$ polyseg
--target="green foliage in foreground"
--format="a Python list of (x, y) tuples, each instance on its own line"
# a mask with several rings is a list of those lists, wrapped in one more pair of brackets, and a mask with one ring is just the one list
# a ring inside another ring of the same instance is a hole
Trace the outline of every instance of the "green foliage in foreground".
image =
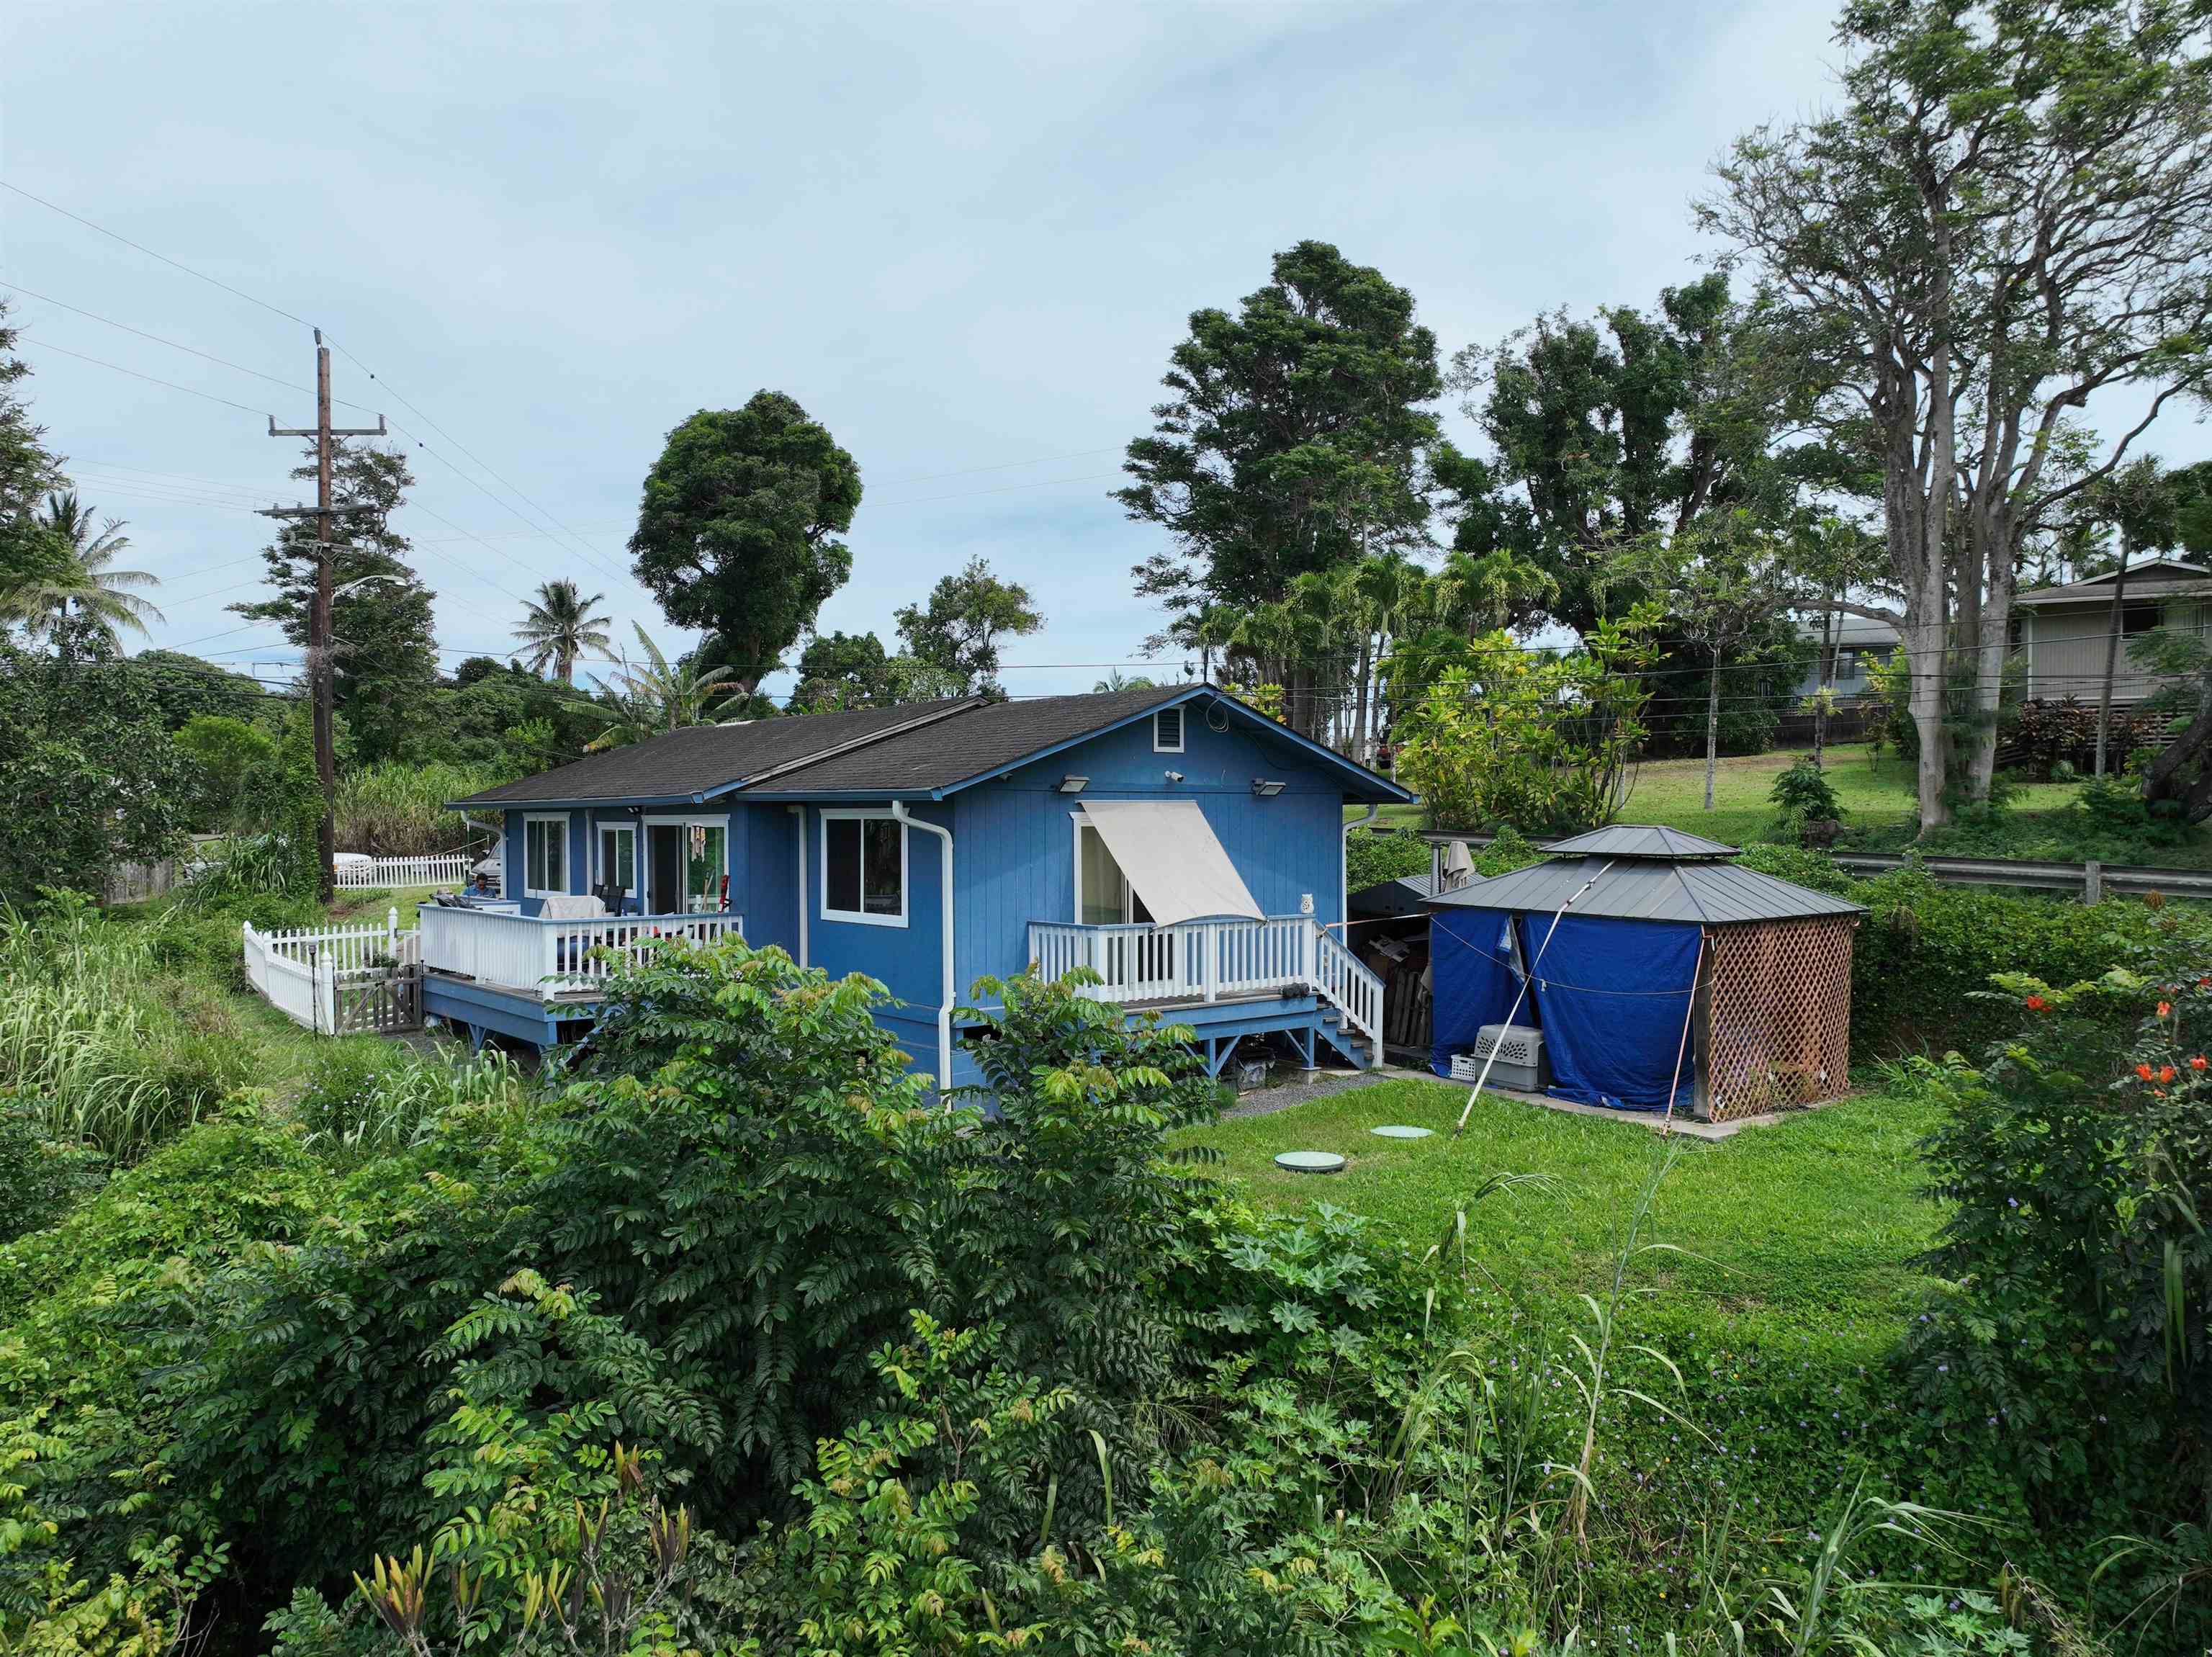
[[(998, 1108), (927, 1099), (872, 1016), (877, 987), (800, 971), (777, 952), (671, 946), (622, 978), (595, 1039), (542, 1078), (356, 1041), (313, 1049), (295, 1105), (236, 1093), (41, 1228), (0, 1246), (0, 1638), (63, 1657), (210, 1636), (213, 1650), (336, 1657), (574, 1651), (899, 1653), (1644, 1652), (1672, 1633), (1681, 1653), (2003, 1650), (2051, 1632), (2042, 1604), (2126, 1605), (2142, 1573), (2124, 1561), (2092, 1590), (2093, 1539), (2058, 1525), (2039, 1533), (2002, 1459), (1943, 1451), (1887, 1354), (1929, 1291), (1907, 1262), (1936, 1235), (1911, 1144), (1940, 1114), (1929, 1098), (1859, 1101), (1674, 1159), (1637, 1128), (1498, 1104), (1462, 1139), (1391, 1146), (1344, 1115), (1351, 1174), (1292, 1185), (1265, 1165), (1266, 1134), (1327, 1142), (1334, 1112), (1426, 1122), (1457, 1090), (1395, 1082), (1277, 1118), (1210, 1125), (1213, 1091), (1176, 1040), (1056, 985), (984, 984), (975, 1052)], [(133, 971), (202, 972), (195, 928), (213, 921), (109, 929), (144, 942)], [(2052, 1575), (2051, 1593), (1997, 1573), (2006, 1557)]]

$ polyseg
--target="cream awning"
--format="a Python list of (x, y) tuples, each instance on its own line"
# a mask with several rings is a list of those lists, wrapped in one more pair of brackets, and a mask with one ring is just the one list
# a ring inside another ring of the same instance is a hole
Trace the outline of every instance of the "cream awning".
[(1082, 808), (1157, 924), (1171, 924), (1196, 918), (1229, 917), (1262, 919), (1262, 913), (1194, 801), (1085, 801)]

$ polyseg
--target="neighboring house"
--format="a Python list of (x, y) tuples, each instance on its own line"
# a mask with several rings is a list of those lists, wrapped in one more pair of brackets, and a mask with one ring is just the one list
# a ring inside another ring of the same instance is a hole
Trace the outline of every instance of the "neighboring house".
[[(2101, 697), (2116, 572), (2067, 584), (2027, 590), (2016, 594), (2015, 654), (2023, 664), (2021, 694), (2027, 700), (2057, 701), (2069, 697), (2093, 704)], [(2163, 557), (2130, 566), (2127, 576), (2112, 694), (2114, 706), (2127, 706), (2151, 694), (2157, 682), (2130, 661), (2129, 641), (2160, 625), (2203, 632), (2212, 602), (2212, 572), (2203, 564)]]
[(1369, 1063), (1380, 1039), (1380, 983), (1343, 947), (1345, 805), (1410, 801), (1407, 791), (1206, 685), (1015, 701), (976, 698), (684, 729), (453, 802), (454, 809), (504, 818), (507, 902), (495, 910), (422, 907), (423, 1012), (470, 1028), (551, 1045), (589, 1021), (606, 966), (592, 952), (634, 950), (655, 935), (708, 940), (732, 931), (836, 976), (858, 972), (883, 981), (894, 998), (879, 1016), (923, 1070), (973, 1081), (974, 1065), (953, 1051), (953, 1012), (978, 978), (1091, 967), (1106, 981), (1095, 994), (1191, 1024), (1216, 1070), (1241, 1035), (1283, 1033), (1310, 1063), (1320, 1042)]
[[(1834, 672), (1829, 681), (1838, 700), (1847, 702), (1875, 695), (1873, 670), (1887, 663), (1899, 645), (1896, 631), (1887, 623), (1840, 612), (1830, 618), (1828, 637), (1835, 644)], [(1820, 663), (1818, 652), (1823, 636), (1821, 618), (1817, 613), (1809, 618), (1799, 618), (1799, 633), (1814, 647), (1815, 653), (1796, 691), (1800, 698), (1811, 696), (1821, 687)]]

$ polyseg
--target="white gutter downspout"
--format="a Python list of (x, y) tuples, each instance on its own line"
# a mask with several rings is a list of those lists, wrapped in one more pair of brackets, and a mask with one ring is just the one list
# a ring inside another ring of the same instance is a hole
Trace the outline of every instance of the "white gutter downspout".
[(1340, 914), (1343, 941), (1349, 947), (1348, 837), (1353, 830), (1371, 827), (1379, 819), (1382, 808), (1380, 803), (1370, 804), (1366, 817), (1344, 824), (1340, 844)]
[(913, 817), (903, 801), (893, 801), (890, 805), (891, 816), (904, 825), (935, 835), (944, 843), (941, 870), (942, 997), (938, 1014), (939, 1054), (938, 1087), (941, 1101), (951, 1086), (951, 1020), (955, 994), (955, 963), (953, 838), (951, 830)]
[(807, 828), (805, 806), (793, 804), (786, 807), (795, 819), (797, 830), (798, 913), (797, 919), (798, 965), (803, 971), (809, 966), (809, 916), (811, 896), (808, 880)]

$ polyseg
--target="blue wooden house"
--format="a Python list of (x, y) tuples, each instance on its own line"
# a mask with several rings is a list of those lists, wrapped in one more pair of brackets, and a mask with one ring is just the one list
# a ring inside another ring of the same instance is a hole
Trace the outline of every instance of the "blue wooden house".
[(836, 976), (858, 972), (883, 981), (894, 998), (880, 1016), (922, 1069), (959, 1084), (975, 1079), (955, 1040), (954, 1012), (978, 978), (1091, 967), (1103, 982), (1092, 994), (1190, 1024), (1216, 1070), (1241, 1036), (1280, 1032), (1310, 1064), (1325, 1047), (1362, 1066), (1379, 1055), (1382, 986), (1344, 945), (1346, 805), (1408, 801), (1406, 790), (1207, 685), (1010, 701), (967, 698), (896, 708), (684, 728), (453, 802), (454, 808), (503, 821), (505, 900), (489, 908), (422, 908), (423, 1012), (460, 1026), (551, 1045), (590, 1020), (609, 958), (659, 935), (707, 940), (734, 931)]

